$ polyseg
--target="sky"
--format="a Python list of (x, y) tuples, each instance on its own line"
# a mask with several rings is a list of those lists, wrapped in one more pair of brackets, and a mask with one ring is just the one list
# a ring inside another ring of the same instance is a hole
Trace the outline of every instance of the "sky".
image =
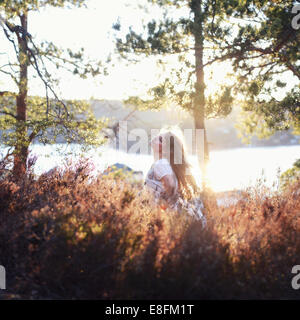
[[(87, 0), (87, 8), (78, 8), (66, 9), (49, 7), (43, 8), (38, 12), (31, 12), (29, 18), (29, 31), (33, 36), (36, 42), (40, 40), (48, 40), (63, 48), (70, 48), (75, 51), (83, 47), (87, 56), (95, 60), (105, 60), (109, 53), (113, 53), (114, 47), (112, 25), (120, 19), (122, 30), (127, 30), (131, 24), (135, 30), (141, 30), (141, 19), (147, 19), (161, 15), (161, 11), (152, 7), (148, 14), (139, 9), (138, 5), (144, 4), (146, 0)], [(115, 56), (115, 68), (109, 67), (109, 76), (81, 79), (61, 70), (50, 70), (54, 76), (62, 79), (57, 90), (61, 97), (71, 99), (102, 99), (121, 100), (133, 95), (144, 95), (148, 88), (158, 85), (160, 79), (160, 71), (156, 65), (156, 60), (153, 58), (145, 60), (138, 64), (126, 66), (124, 61), (118, 61)], [(221, 65), (217, 65), (211, 69), (213, 78), (209, 78), (210, 72), (206, 72), (206, 82), (211, 92), (216, 88), (216, 83), (227, 81), (225, 77), (230, 68), (229, 63)], [(32, 79), (29, 94), (36, 95), (44, 95), (44, 87), (39, 79)], [(10, 56), (15, 55), (3, 32), (0, 32), (0, 53), (4, 51)], [(0, 74), (0, 85), (7, 90), (13, 90), (9, 79)], [(0, 65), (4, 64), (5, 55), (0, 55)]]
[[(83, 47), (87, 56), (95, 60), (105, 60), (109, 53), (113, 52), (114, 46), (112, 39), (112, 26), (120, 17), (123, 25), (126, 27), (133, 23), (137, 19), (138, 13), (141, 16), (140, 10), (136, 9), (136, 1), (116, 0), (109, 1), (99, 0), (89, 0), (87, 3), (87, 8), (79, 8), (65, 9), (48, 7), (37, 12), (30, 12), (28, 28), (37, 43), (40, 40), (48, 40), (63, 48), (70, 48), (75, 51)], [(158, 80), (154, 71), (156, 67), (154, 59), (151, 59), (146, 62), (128, 67), (125, 66), (125, 62), (117, 62), (116, 67), (110, 70), (110, 76), (85, 79), (81, 79), (61, 70), (55, 75), (61, 78), (60, 85), (58, 89), (65, 98), (78, 98), (119, 99), (145, 91), (140, 81), (144, 82), (146, 87), (154, 83)], [(13, 56), (14, 52), (8, 43), (2, 31), (0, 33), (0, 52), (9, 50), (9, 55)], [(31, 85), (30, 94), (38, 94), (43, 90), (43, 85), (38, 81), (32, 80)], [(9, 80), (1, 75), (0, 84), (7, 86)], [(4, 56), (0, 57), (1, 64), (4, 64)], [(125, 4), (130, 2), (130, 6)]]
[[(153, 8), (147, 13), (137, 7), (144, 4), (147, 0), (114, 0), (110, 1), (98, 0), (87, 0), (87, 8), (78, 8), (66, 9), (49, 7), (41, 8), (39, 12), (30, 12), (28, 27), (30, 33), (36, 42), (47, 40), (63, 48), (70, 48), (75, 51), (83, 47), (87, 56), (92, 59), (105, 61), (108, 55), (114, 52), (113, 32), (112, 25), (119, 20), (124, 31), (128, 31), (129, 26), (133, 26), (135, 30), (141, 31), (141, 21), (159, 17), (162, 13), (159, 8)], [(161, 69), (157, 68), (156, 58), (149, 58), (137, 64), (126, 65), (126, 61), (118, 61), (114, 54), (115, 67), (109, 66), (109, 76), (81, 79), (61, 70), (49, 69), (55, 77), (60, 77), (60, 83), (57, 90), (61, 97), (72, 99), (104, 99), (119, 100), (138, 95), (143, 97), (149, 88), (156, 86), (161, 80)], [(44, 86), (39, 79), (31, 79), (29, 94), (36, 95), (44, 95)], [(213, 83), (222, 80), (230, 68), (224, 64), (220, 69), (215, 70), (213, 80), (206, 82)], [(0, 53), (2, 48), (9, 52), (9, 56), (14, 56), (14, 51), (2, 32), (0, 32)], [(0, 84), (5, 85), (5, 90), (12, 90), (13, 86), (8, 77), (0, 76)], [(6, 56), (0, 56), (0, 65), (5, 63)], [(211, 73), (206, 73), (208, 79)], [(171, 65), (177, 62), (170, 61)], [(178, 11), (173, 13), (178, 15)]]

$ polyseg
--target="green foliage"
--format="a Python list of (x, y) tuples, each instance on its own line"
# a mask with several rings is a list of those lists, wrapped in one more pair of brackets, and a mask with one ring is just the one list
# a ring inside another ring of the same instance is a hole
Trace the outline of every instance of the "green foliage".
[[(125, 103), (134, 104), (143, 109), (156, 109), (175, 104), (190, 112), (200, 107), (195, 99), (199, 95), (197, 86), (195, 56), (199, 55), (195, 46), (195, 40), (201, 27), (195, 19), (195, 1), (183, 0), (164, 1), (149, 0), (150, 7), (144, 9), (150, 11), (153, 6), (160, 7), (162, 14), (162, 18), (157, 18), (142, 22), (143, 32), (138, 33), (130, 27), (129, 32), (123, 37), (116, 36), (116, 48), (121, 57), (130, 61), (140, 61), (151, 56), (156, 56), (162, 69), (161, 75), (162, 81), (155, 87), (150, 89), (148, 93), (149, 99), (142, 99), (138, 97), (130, 97)], [(214, 58), (219, 51), (214, 46), (216, 40), (229, 41), (230, 33), (230, 28), (225, 25), (226, 15), (223, 10), (230, 1), (203, 1), (203, 11), (202, 15), (203, 33), (198, 36), (203, 37), (206, 46), (212, 45), (213, 50), (207, 50), (207, 55), (212, 54), (207, 64)], [(208, 105), (205, 112), (205, 117), (223, 117), (230, 113), (233, 100), (231, 88), (228, 87), (207, 96)], [(166, 77), (164, 71), (170, 57), (177, 58), (177, 66), (171, 67), (170, 73)], [(113, 26), (116, 31), (122, 31), (122, 25), (120, 21)]]
[[(54, 100), (49, 101), (49, 111), (48, 116), (45, 112), (47, 105), (46, 99), (41, 97), (33, 97), (29, 96), (27, 100), (27, 120), (22, 125), (26, 127), (27, 134), (23, 139), (23, 144), (28, 146), (33, 142), (38, 142), (46, 144), (51, 144), (62, 141), (69, 143), (77, 143), (90, 146), (103, 144), (104, 140), (100, 133), (103, 128), (107, 125), (108, 120), (104, 118), (100, 119), (96, 119), (90, 106), (90, 102), (72, 100), (64, 101), (65, 106), (67, 113), (59, 114), (61, 107), (61, 103)], [(7, 113), (0, 117), (0, 126), (2, 130), (2, 135), (1, 140), (5, 145), (14, 147), (20, 140), (17, 128), (21, 125), (13, 115), (16, 108), (15, 103), (15, 99), (10, 96), (0, 97), (0, 104), (6, 106), (2, 109)]]
[(16, 17), (25, 11), (37, 11), (42, 7), (48, 6), (57, 7), (61, 7), (74, 6), (79, 7), (83, 5), (87, 1), (85, 0), (27, 0), (23, 1), (17, 0), (1, 0), (0, 4), (4, 9), (8, 19), (15, 17)]
[[(218, 91), (213, 95), (206, 95), (205, 116), (210, 117), (225, 116), (230, 113), (233, 102), (233, 97), (240, 97), (240, 104), (243, 109), (243, 118), (239, 125), (241, 135), (248, 139), (254, 134), (263, 139), (281, 130), (293, 130), (295, 135), (300, 133), (300, 110), (299, 89), (300, 69), (299, 60), (300, 32), (293, 29), (291, 23), (293, 18), (292, 9), (295, 4), (293, 0), (260, 1), (256, 0), (242, 1), (237, 0), (225, 1), (202, 1), (201, 23), (203, 30), (201, 35), (200, 27), (194, 19), (197, 0), (175, 1), (167, 0), (160, 1), (148, 0), (150, 4), (160, 7), (164, 11), (163, 18), (157, 18), (143, 24), (144, 32), (138, 33), (130, 29), (128, 34), (123, 38), (117, 38), (116, 47), (123, 58), (139, 60), (149, 56), (158, 56), (160, 65), (166, 65), (165, 57), (178, 56), (179, 67), (174, 67), (171, 73), (160, 85), (149, 91), (150, 100), (146, 100), (130, 98), (130, 102), (137, 102), (140, 107), (157, 109), (169, 103), (178, 105), (191, 112), (195, 107), (194, 101), (197, 95), (197, 90), (195, 73), (196, 67), (191, 57), (195, 55), (195, 37), (198, 33), (204, 42), (204, 66), (208, 66), (216, 62), (231, 60), (236, 78), (234, 86), (227, 86)], [(287, 79), (291, 79), (295, 83), (294, 88), (285, 91)], [(119, 21), (117, 30), (121, 30), (121, 25)]]
[[(2, 143), (15, 148), (15, 157), (22, 147), (28, 148), (31, 142), (38, 141), (42, 143), (54, 143), (58, 141), (75, 142), (86, 146), (102, 144), (104, 140), (100, 137), (100, 132), (107, 123), (106, 119), (97, 120), (94, 115), (89, 104), (84, 101), (77, 101), (73, 100), (63, 101), (57, 96), (56, 91), (59, 81), (48, 70), (50, 66), (55, 67), (58, 71), (63, 69), (84, 79), (89, 75), (96, 76), (100, 74), (107, 74), (106, 69), (102, 62), (89, 60), (85, 56), (83, 47), (77, 53), (67, 48), (59, 48), (53, 43), (46, 40), (37, 44), (27, 29), (28, 11), (37, 11), (42, 7), (79, 7), (84, 5), (86, 1), (82, 0), (29, 0), (25, 1), (9, 0), (4, 0), (1, 4), (5, 16), (0, 19), (6, 21), (2, 26), (7, 39), (7, 44), (14, 48), (16, 57), (10, 57), (8, 62), (0, 68), (0, 72), (13, 80), (16, 92), (1, 92), (0, 99), (0, 124), (2, 139)], [(28, 96), (28, 76), (32, 70), (44, 84), (46, 97), (40, 97)], [(22, 155), (24, 164), (27, 156), (24, 150)]]
[(215, 117), (222, 116), (224, 117), (231, 113), (232, 109), (232, 105), (234, 100), (231, 93), (231, 87), (225, 86), (224, 86), (217, 97), (210, 96), (207, 100), (206, 109), (207, 117)]
[[(284, 1), (280, 0), (272, 1), (258, 1), (254, 0), (245, 2), (243, 9), (237, 8), (232, 12), (234, 16), (239, 17), (241, 22), (239, 26), (237, 35), (233, 39), (232, 45), (224, 48), (224, 56), (231, 57), (234, 69), (238, 77), (237, 84), (234, 91), (242, 96), (244, 100), (241, 104), (244, 111), (244, 118), (239, 126), (242, 135), (256, 135), (261, 138), (267, 137), (278, 131), (292, 129), (295, 134), (299, 134), (300, 118), (299, 84), (300, 76), (299, 54), (300, 36), (299, 30), (294, 30), (291, 24), (293, 17), (292, 11), (295, 1)], [(295, 86), (290, 91), (283, 90), (290, 79)]]
[[(273, 97), (269, 99), (263, 98), (257, 98), (257, 92), (249, 92), (248, 98), (242, 104), (244, 112), (244, 115), (240, 123), (240, 131), (244, 137), (255, 135), (261, 138), (269, 137), (277, 131), (287, 130), (291, 129), (295, 135), (300, 135), (300, 87), (298, 86), (286, 93), (285, 97), (281, 100), (278, 100)], [(255, 83), (251, 88), (258, 88), (256, 80)]]
[(282, 189), (286, 189), (290, 187), (291, 185), (296, 183), (300, 178), (300, 159), (298, 159), (293, 165), (293, 167), (282, 173), (280, 177), (280, 184)]

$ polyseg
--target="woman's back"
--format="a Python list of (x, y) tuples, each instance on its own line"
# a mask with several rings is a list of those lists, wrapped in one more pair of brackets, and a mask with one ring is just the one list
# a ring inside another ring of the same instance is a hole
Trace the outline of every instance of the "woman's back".
[(181, 212), (185, 211), (192, 216), (202, 221), (203, 225), (205, 225), (205, 218), (202, 212), (203, 204), (198, 194), (198, 188), (193, 177), (189, 175), (190, 170), (190, 166), (187, 160), (184, 148), (184, 142), (171, 132), (166, 132), (159, 135), (152, 139), (151, 144), (155, 161), (153, 164), (146, 177), (145, 185), (154, 191), (155, 197), (161, 205), (161, 207), (169, 207), (177, 211)]
[[(154, 162), (146, 176), (145, 184), (152, 190), (155, 192), (156, 197), (166, 200), (172, 206), (176, 201), (178, 197), (178, 181), (176, 175), (173, 170), (168, 160), (163, 158)], [(171, 176), (174, 181), (174, 187), (171, 195), (166, 195), (165, 189), (161, 179), (167, 176)]]

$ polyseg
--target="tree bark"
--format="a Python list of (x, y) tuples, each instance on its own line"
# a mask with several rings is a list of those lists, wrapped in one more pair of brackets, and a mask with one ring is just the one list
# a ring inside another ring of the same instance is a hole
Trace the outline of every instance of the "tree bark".
[[(206, 170), (208, 159), (209, 154), (208, 147), (205, 124), (205, 87), (204, 76), (203, 53), (203, 44), (204, 40), (203, 29), (203, 22), (202, 0), (193, 0), (194, 24), (195, 52), (196, 79), (195, 90), (196, 94), (195, 95), (193, 109), (194, 124), (196, 135), (199, 130), (203, 138), (201, 142), (196, 147), (197, 155), (202, 175), (202, 184), (204, 188), (206, 184)], [(199, 134), (198, 137), (199, 140)]]
[[(28, 146), (29, 148), (27, 133), (26, 121), (27, 115), (27, 104), (28, 82), (28, 64), (27, 45), (27, 41), (26, 34), (18, 34), (18, 44), (19, 50), (18, 61), (20, 68), (19, 85), (18, 83), (19, 89), (18, 93), (16, 97), (16, 120), (17, 118), (16, 138), (14, 154), (14, 162), (13, 173), (16, 178), (21, 178), (26, 172), (26, 166), (28, 154)], [(21, 27), (27, 32), (28, 28), (27, 19), (27, 12), (24, 12), (20, 17)]]

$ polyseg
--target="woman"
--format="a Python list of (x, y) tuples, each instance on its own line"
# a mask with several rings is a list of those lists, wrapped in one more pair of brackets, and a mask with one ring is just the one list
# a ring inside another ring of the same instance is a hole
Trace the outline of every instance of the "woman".
[(165, 209), (169, 207), (176, 210), (185, 209), (198, 219), (204, 221), (204, 217), (202, 213), (202, 202), (195, 198), (198, 194), (198, 188), (194, 179), (190, 172), (190, 166), (187, 161), (183, 143), (173, 132), (167, 132), (158, 135), (151, 142), (155, 162), (154, 162), (147, 175), (145, 182), (146, 186), (155, 193), (156, 198), (160, 204), (161, 208)]

